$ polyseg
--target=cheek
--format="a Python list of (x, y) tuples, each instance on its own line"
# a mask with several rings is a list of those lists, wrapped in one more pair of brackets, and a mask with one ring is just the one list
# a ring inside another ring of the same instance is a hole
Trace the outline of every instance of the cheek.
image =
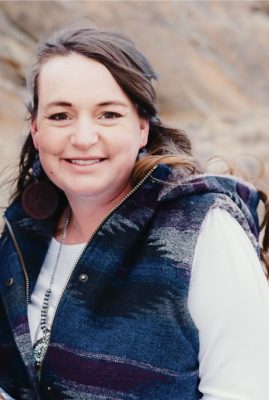
[(125, 143), (115, 144), (109, 148), (109, 156), (113, 159), (117, 160), (121, 163), (133, 165), (137, 157), (139, 150), (137, 143), (131, 142), (129, 141)]
[(47, 176), (53, 180), (53, 177), (57, 171), (57, 166), (55, 163), (56, 158), (54, 156), (50, 154), (40, 150), (39, 152), (40, 156), (40, 161), (43, 168)]
[(51, 132), (46, 130), (47, 131), (40, 131), (38, 139), (40, 160), (43, 168), (48, 177), (54, 182), (54, 176), (57, 175), (57, 164), (55, 163), (58, 159), (62, 152), (64, 147), (63, 139), (59, 135), (55, 135)]
[(45, 133), (41, 133), (39, 137), (38, 144), (39, 142), (39, 152), (42, 153), (46, 153), (52, 155), (57, 155), (61, 153), (63, 149), (64, 145), (64, 141), (63, 138), (60, 138), (59, 135), (53, 135)]
[(138, 152), (140, 147), (140, 136), (139, 132), (135, 131), (131, 132), (126, 129), (123, 133), (119, 135), (115, 135), (113, 139), (109, 141), (109, 151), (112, 153), (120, 153), (132, 155), (137, 155)]

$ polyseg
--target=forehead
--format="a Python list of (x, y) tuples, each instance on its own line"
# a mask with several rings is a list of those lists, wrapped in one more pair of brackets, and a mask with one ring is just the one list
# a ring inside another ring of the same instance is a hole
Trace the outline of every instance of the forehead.
[(56, 56), (51, 58), (43, 64), (40, 71), (38, 84), (39, 102), (54, 100), (55, 96), (76, 100), (99, 101), (104, 101), (107, 96), (120, 100), (130, 101), (110, 72), (103, 64), (79, 54), (71, 53), (72, 54), (61, 56)]

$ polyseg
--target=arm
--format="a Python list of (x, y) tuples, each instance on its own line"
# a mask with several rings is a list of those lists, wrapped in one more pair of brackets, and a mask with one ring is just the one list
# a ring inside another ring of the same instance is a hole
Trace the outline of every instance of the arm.
[(269, 287), (258, 258), (249, 239), (239, 224), (225, 210), (215, 209), (210, 211), (203, 224), (195, 252), (189, 296), (189, 308), (193, 319), (199, 331), (200, 349), (199, 354), (200, 390), (203, 395), (203, 400), (268, 400), (269, 392), (268, 372), (269, 368)]

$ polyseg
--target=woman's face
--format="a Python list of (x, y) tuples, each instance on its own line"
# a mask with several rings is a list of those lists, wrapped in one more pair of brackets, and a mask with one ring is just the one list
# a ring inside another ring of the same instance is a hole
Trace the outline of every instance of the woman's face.
[(56, 56), (45, 63), (41, 69), (39, 79), (39, 106), (36, 120), (32, 124), (32, 134), (35, 146), (39, 152), (41, 163), (48, 177), (60, 188), (64, 191), (69, 199), (84, 198), (91, 200), (108, 202), (124, 196), (130, 189), (130, 179), (139, 149), (146, 145), (148, 136), (148, 121), (139, 117), (135, 107), (117, 83), (107, 68), (102, 64), (78, 54), (73, 53), (67, 56)]

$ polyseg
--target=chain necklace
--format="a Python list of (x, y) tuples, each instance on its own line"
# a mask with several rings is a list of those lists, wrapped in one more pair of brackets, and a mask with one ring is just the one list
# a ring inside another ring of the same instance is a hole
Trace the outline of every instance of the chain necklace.
[(37, 367), (40, 367), (44, 357), (49, 344), (51, 331), (51, 327), (48, 320), (48, 313), (51, 300), (52, 288), (54, 281), (55, 275), (59, 262), (64, 242), (66, 235), (68, 225), (70, 220), (71, 212), (70, 208), (69, 208), (65, 219), (64, 224), (61, 235), (60, 244), (58, 252), (56, 259), (55, 266), (54, 266), (49, 286), (45, 293), (41, 309), (41, 317), (39, 325), (36, 332), (36, 338), (39, 331), (39, 327), (41, 328), (43, 335), (39, 340), (35, 340), (33, 347), (33, 352)]

